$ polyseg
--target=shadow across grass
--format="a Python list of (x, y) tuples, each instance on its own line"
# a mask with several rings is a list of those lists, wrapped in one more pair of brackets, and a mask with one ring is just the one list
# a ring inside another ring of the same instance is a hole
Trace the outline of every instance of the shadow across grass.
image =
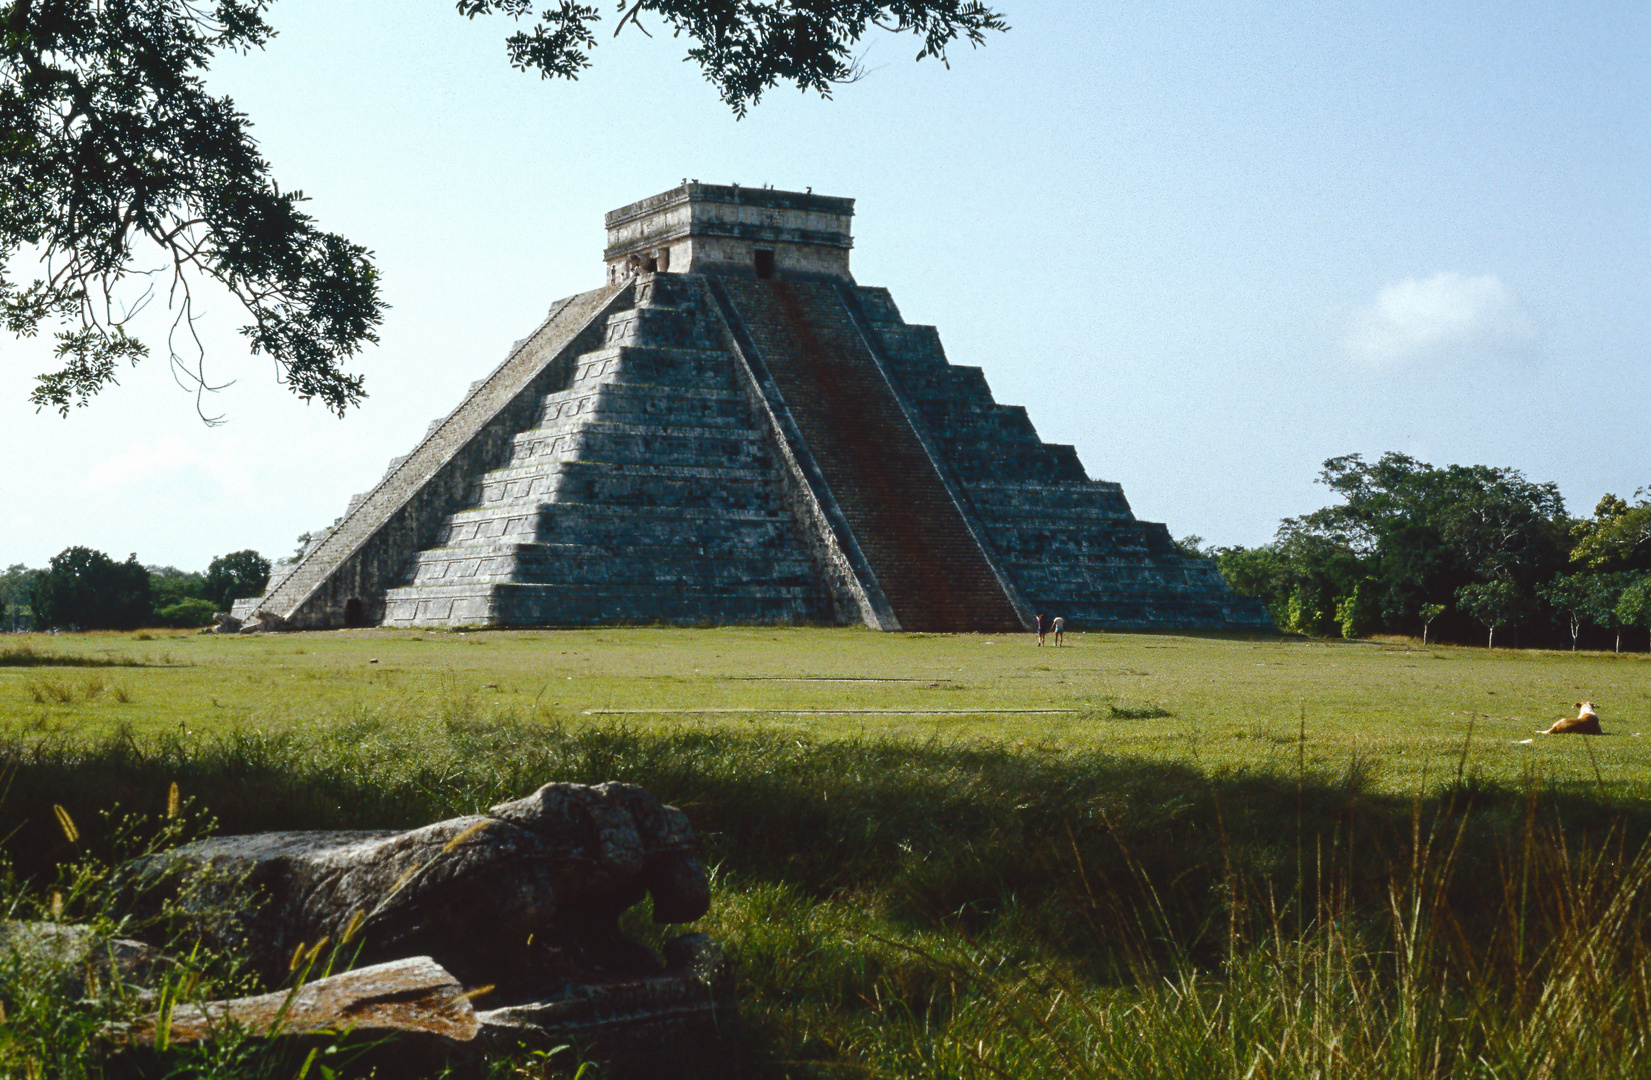
[(1095, 751), (1050, 751), (985, 744), (878, 740), (813, 741), (790, 734), (481, 722), (469, 720), (427, 721), (414, 733), (394, 723), (367, 719), (305, 734), (242, 730), (212, 737), (111, 735), (97, 742), (19, 737), (0, 745), (0, 767), (9, 782), (0, 823), (16, 871), (43, 877), (72, 853), (50, 809), (62, 804), (82, 823), (82, 844), (98, 852), (100, 819), (157, 807), (174, 781), (229, 834), (281, 829), (409, 828), (520, 796), (549, 781), (637, 783), (686, 811), (717, 871), (742, 881), (780, 884), (816, 901), (854, 896), (896, 928), (948, 927), (968, 935), (995, 932), (1008, 919), (1030, 949), (1079, 964), (1092, 978), (1119, 978), (1120, 947), (1147, 937), (1203, 963), (1218, 962), (1236, 933), (1296, 932), (1319, 916), (1328, 897), (1356, 916), (1379, 915), (1391, 902), (1391, 889), (1429, 846), (1449, 848), (1452, 870), (1439, 895), (1468, 940), (1496, 934), (1506, 902), (1504, 871), (1552, 847), (1546, 858), (1631, 857), (1651, 838), (1651, 806), (1611, 805), (1582, 793), (1545, 788), (1534, 774), (1520, 790), (1458, 776), (1410, 798), (1370, 792), (1370, 762), (1356, 761), (1340, 775), (1262, 772), (1208, 775), (1189, 765), (1157, 763)]
[[(688, 812), (713, 870), (716, 903), (703, 925), (739, 955), (741, 1018), (721, 1075), (808, 1077), (862, 1073), (895, 1076), (1203, 1076), (1255, 1072), (1284, 1076), (1624, 1075), (1651, 1026), (1651, 847), (1651, 808), (1546, 786), (1534, 772), (1520, 786), (1485, 784), (1463, 769), (1411, 797), (1372, 791), (1376, 761), (1359, 758), (1338, 775), (1311, 771), (1217, 773), (1087, 750), (871, 739), (815, 741), (786, 732), (579, 726), (480, 720), (460, 712), (447, 718), (368, 716), (311, 730), (141, 737), (124, 730), (95, 741), (15, 738), (0, 744), (0, 833), (13, 871), (46, 886), (76, 857), (118, 858), (115, 823), (134, 811), (160, 814), (174, 784), (226, 832), (413, 827), (520, 796), (549, 781), (637, 783)], [(626, 924), (639, 937), (663, 933), (639, 915)], [(66, 837), (56, 806), (79, 822), (77, 842)], [(1588, 1066), (1582, 1073), (1552, 1066), (1556, 1052)]]

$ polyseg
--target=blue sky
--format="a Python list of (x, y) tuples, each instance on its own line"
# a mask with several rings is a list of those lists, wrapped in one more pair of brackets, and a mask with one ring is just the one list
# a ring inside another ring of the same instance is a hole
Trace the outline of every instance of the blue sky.
[[(605, 37), (579, 83), (539, 81), (504, 63), (505, 23), (463, 21), (443, 2), (279, 0), (269, 15), (281, 34), (264, 53), (222, 59), (209, 82), (244, 108), (282, 186), (304, 189), (319, 222), (376, 251), (391, 309), (379, 345), (358, 358), (371, 398), (343, 421), (276, 388), (267, 361), (246, 356), (231, 304), (212, 298), (204, 332), (209, 377), (236, 380), (204, 405), (228, 421), (207, 429), (157, 356), (67, 421), (28, 407), (29, 376), (49, 364), (40, 343), (0, 342), (1, 563), (39, 565), (72, 543), (191, 569), (241, 547), (284, 555), (299, 532), (329, 524), (561, 298), (601, 283), (602, 212), (693, 178), (855, 197), (856, 278), (890, 288), (908, 322), (936, 324), (953, 363), (982, 366), (999, 402), (1024, 405), (1045, 440), (1073, 443), (1093, 478), (1120, 481), (1138, 516), (1224, 545), (1265, 543), (1280, 519), (1327, 503), (1314, 478), (1327, 456), (1400, 450), (1432, 462), (1512, 466), (1560, 485), (1573, 514), (1651, 482), (1651, 11), (1645, 4), (1181, 4), (1001, 3), (1013, 30), (942, 65), (912, 62), (916, 43), (882, 34), (866, 39), (866, 77), (825, 101), (782, 88), (737, 122), (667, 35)], [(144, 327), (158, 342), (165, 325), (152, 310)]]

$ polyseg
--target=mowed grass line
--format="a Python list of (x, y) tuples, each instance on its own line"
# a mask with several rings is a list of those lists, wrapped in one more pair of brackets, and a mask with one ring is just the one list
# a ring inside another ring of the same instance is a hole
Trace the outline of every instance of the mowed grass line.
[[(1615, 799), (1651, 796), (1651, 660), (1644, 654), (1529, 652), (1371, 642), (1337, 643), (1121, 634), (1073, 634), (1066, 649), (1037, 648), (1029, 635), (888, 635), (857, 629), (638, 627), (567, 631), (410, 632), (373, 630), (239, 637), (169, 633), (10, 636), (0, 649), (27, 662), (0, 663), (0, 732), (95, 739), (115, 728), (204, 736), (236, 730), (287, 731), (381, 718), (476, 716), (507, 721), (720, 727), (798, 732), (813, 738), (979, 739), (1011, 746), (1105, 750), (1150, 761), (1188, 763), (1207, 773), (1301, 768), (1338, 776), (1355, 763), (1375, 789), (1404, 794), (1452, 778), (1460, 767), (1495, 782), (1523, 783), (1526, 777)], [(1534, 734), (1583, 698), (1600, 703), (1607, 737), (1555, 739)]]

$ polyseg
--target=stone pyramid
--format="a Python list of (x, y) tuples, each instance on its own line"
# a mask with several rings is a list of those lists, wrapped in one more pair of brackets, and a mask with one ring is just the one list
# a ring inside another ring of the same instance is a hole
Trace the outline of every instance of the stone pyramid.
[(1073, 628), (1272, 630), (1259, 601), (1233, 595), (1210, 562), (1181, 557), (1164, 525), (1135, 520), (1118, 484), (1090, 480), (1070, 446), (1042, 443), (1022, 408), (996, 404), (979, 369), (948, 364), (934, 328), (905, 324), (887, 290), (856, 285), (848, 270), (852, 199), (689, 183), (608, 214), (607, 284), (555, 304), (544, 322), (404, 457), (258, 599), (236, 611), (265, 625), (296, 629), (359, 625), (584, 625), (626, 622), (863, 624), (885, 630), (1004, 632), (1028, 627), (1034, 612), (1064, 615)]

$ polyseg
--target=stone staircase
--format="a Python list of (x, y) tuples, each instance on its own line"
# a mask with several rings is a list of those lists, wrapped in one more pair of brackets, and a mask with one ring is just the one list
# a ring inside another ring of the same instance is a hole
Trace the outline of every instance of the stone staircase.
[(776, 385), (903, 631), (1000, 632), (1021, 629), (1024, 619), (941, 474), (864, 339), (836, 284), (774, 281), (728, 277), (720, 282), (736, 317)]
[(712, 338), (699, 280), (661, 275), (637, 283), (635, 306), (608, 315), (601, 346), (575, 358), (566, 385), (544, 395), (533, 424), (512, 437), (506, 461), (476, 477), (468, 505), (446, 518), (436, 543), (416, 555), (401, 586), (388, 590), (385, 625), (573, 625), (629, 621), (774, 623), (829, 620), (829, 606), (795, 524), (776, 496), (773, 461), (749, 404), (734, 383), (733, 358)]
[(856, 287), (852, 295), (884, 358), (891, 376), (923, 420), (986, 531), (1001, 564), (1028, 603), (1042, 613), (1063, 615), (1074, 627), (1272, 630), (1272, 623), (1257, 599), (1234, 596), (1210, 561), (1183, 558), (1163, 525), (1136, 520), (1118, 484), (1089, 479), (1071, 446), (1042, 443), (1022, 408), (997, 405), (979, 368), (949, 365), (933, 327), (906, 325), (886, 290)]
[(439, 517), (479, 463), (491, 457), (501, 429), (510, 429), (525, 394), (531, 401), (537, 384), (558, 379), (557, 362), (564, 352), (578, 344), (604, 309), (625, 293), (628, 285), (612, 285), (558, 301), (532, 335), (516, 343), (507, 357), (486, 379), (476, 381), (457, 409), (431, 425), (423, 440), (410, 453), (394, 460), (380, 482), (370, 491), (351, 500), (347, 514), (280, 579), (273, 580), (254, 610), (289, 628), (374, 624), (381, 618), (383, 589), (415, 551), (429, 541), (430, 524)]

